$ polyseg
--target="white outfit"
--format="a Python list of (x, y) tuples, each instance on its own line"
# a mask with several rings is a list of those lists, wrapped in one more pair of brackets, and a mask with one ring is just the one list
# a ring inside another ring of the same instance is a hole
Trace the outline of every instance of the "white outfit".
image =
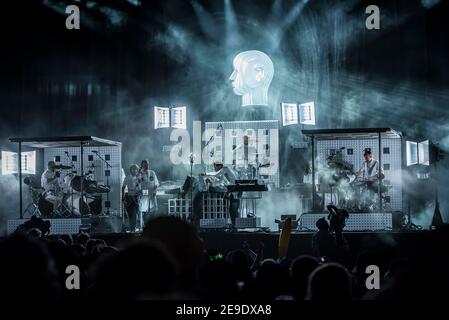
[(55, 179), (49, 182), (48, 183), (48, 179), (52, 179), (56, 177), (56, 172), (48, 169), (47, 169), (42, 173), (41, 178), (41, 183), (42, 189), (43, 187), (45, 191), (56, 191), (58, 186), (58, 179)]
[(373, 158), (369, 161), (365, 161), (362, 166), (362, 167), (359, 172), (359, 173), (364, 179), (371, 180), (375, 180), (375, 178), (379, 177), (379, 173), (383, 173), (382, 167), (381, 169), (379, 163), (379, 162)]
[(219, 171), (215, 173), (215, 176), (221, 180), (224, 180), (225, 184), (235, 184), (236, 176), (236, 175), (233, 170), (232, 171), (229, 167), (223, 166)]
[(153, 170), (149, 170), (145, 172), (141, 170), (138, 175), (138, 178), (140, 182), (141, 196), (139, 202), (139, 211), (144, 212), (153, 212), (157, 210), (157, 199), (155, 195), (157, 187), (159, 186), (159, 182), (157, 178), (156, 174)]
[(130, 174), (126, 176), (123, 182), (123, 186), (125, 186), (125, 193), (126, 191), (128, 195), (133, 196), (137, 195), (137, 194), (140, 190), (138, 175), (134, 176)]

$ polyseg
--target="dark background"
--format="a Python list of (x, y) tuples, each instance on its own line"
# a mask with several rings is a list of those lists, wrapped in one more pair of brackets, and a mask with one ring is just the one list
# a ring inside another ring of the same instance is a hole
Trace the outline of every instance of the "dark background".
[[(364, 127), (391, 127), (413, 137), (428, 138), (439, 143), (443, 149), (449, 149), (449, 82), (448, 1), (425, 0), (361, 1), (251, 1), (247, 0), (175, 1), (100, 0), (94, 1), (5, 1), (1, 3), (0, 96), (0, 150), (15, 150), (7, 138), (15, 136), (45, 136), (90, 135), (123, 142), (123, 167), (148, 157), (161, 179), (183, 178), (188, 169), (184, 167), (174, 168), (168, 161), (169, 154), (162, 152), (162, 146), (173, 144), (169, 140), (170, 129), (153, 130), (153, 105), (187, 105), (189, 130), (194, 120), (211, 121), (243, 119), (239, 97), (233, 94), (228, 78), (231, 74), (233, 57), (240, 51), (254, 49), (266, 52), (274, 62), (275, 74), (270, 90), (270, 111), (272, 119), (280, 119), (279, 102), (301, 102), (314, 101), (317, 108), (317, 128)], [(290, 144), (300, 139), (300, 126), (282, 128), (280, 135), (283, 182), (295, 181), (298, 175), (291, 168), (300, 168), (305, 154), (291, 154)], [(449, 175), (446, 160), (441, 163), (440, 174), (418, 191), (426, 199), (416, 211), (417, 222), (428, 223), (433, 211), (431, 199), (433, 181), (438, 182), (442, 198), (447, 198)], [(3, 175), (0, 179), (4, 217), (14, 214), (17, 202), (17, 179)], [(65, 29), (65, 7), (72, 2), (81, 8), (81, 30)], [(371, 4), (379, 5), (381, 15), (381, 30), (366, 30), (365, 25), (365, 7)], [(442, 211), (447, 220), (448, 204), (443, 200)]]

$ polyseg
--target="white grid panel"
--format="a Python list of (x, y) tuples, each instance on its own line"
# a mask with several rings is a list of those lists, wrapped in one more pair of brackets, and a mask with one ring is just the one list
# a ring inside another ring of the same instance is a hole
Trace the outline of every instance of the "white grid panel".
[[(317, 140), (316, 157), (316, 167), (325, 166), (329, 150), (333, 149), (337, 150), (344, 147), (343, 154), (343, 160), (351, 163), (356, 171), (361, 167), (364, 160), (362, 152), (366, 148), (371, 148), (374, 159), (379, 159), (378, 144), (378, 139), (348, 139), (346, 140)], [(384, 182), (389, 182), (392, 187), (387, 194), (391, 200), (390, 204), (391, 210), (402, 210), (402, 181), (401, 177), (402, 171), (402, 144), (400, 138), (382, 138), (381, 142), (382, 154), (382, 165), (389, 164), (390, 170), (384, 170), (385, 178)], [(389, 148), (389, 154), (385, 154), (383, 151), (384, 148)], [(348, 149), (352, 149), (352, 154), (348, 154)]]
[(190, 200), (184, 199), (175, 198), (173, 199), (169, 199), (168, 202), (168, 214), (171, 215), (178, 217), (184, 220), (189, 220), (189, 217), (191, 210)]
[[(353, 213), (355, 214), (350, 214), (345, 226), (344, 231), (367, 231), (388, 230), (392, 230), (392, 213)], [(314, 213), (312, 214), (305, 214), (301, 215), (300, 220), (300, 230), (316, 231), (317, 229), (316, 224), (315, 226), (317, 220), (323, 217), (327, 219), (328, 213)]]
[[(265, 120), (261, 121), (235, 121), (213, 122), (205, 122), (205, 130), (216, 129), (220, 124), (223, 128), (223, 130), (234, 129), (239, 129), (245, 131), (251, 128), (257, 137), (255, 141), (257, 153), (262, 153), (263, 150), (259, 150), (259, 139), (262, 139), (259, 136), (259, 130), (268, 130), (268, 136), (271, 135), (270, 130), (275, 129), (278, 135), (279, 129), (279, 120)], [(269, 175), (267, 179), (263, 183), (272, 183), (275, 187), (279, 187), (279, 164), (276, 171), (273, 175)], [(227, 158), (225, 153), (227, 149), (225, 138), (225, 134), (221, 134), (221, 140), (221, 150), (215, 150), (215, 155), (222, 155), (223, 160)], [(269, 150), (271, 150), (270, 142), (270, 138), (268, 137), (267, 141)], [(232, 140), (232, 144), (236, 143), (238, 144), (244, 141), (237, 142)], [(264, 168), (261, 168), (260, 173), (262, 175), (264, 171)], [(215, 135), (215, 139), (220, 138), (220, 136)], [(211, 165), (208, 169), (208, 171), (212, 171)], [(276, 158), (279, 159), (279, 153)], [(278, 154), (279, 152), (279, 145), (278, 147)]]
[(245, 218), (236, 218), (235, 224), (237, 229), (252, 228), (260, 228), (261, 226), (261, 218), (259, 217), (255, 217), (247, 218), (249, 217)]
[[(84, 172), (85, 174), (91, 171), (95, 181), (102, 184), (106, 185), (105, 169), (110, 170), (109, 183), (110, 188), (109, 199), (111, 202), (110, 214), (114, 216), (122, 216), (121, 188), (122, 174), (121, 170), (122, 166), (121, 159), (121, 144), (117, 146), (104, 146), (92, 147), (86, 146), (83, 148)], [(74, 155), (78, 160), (73, 162), (78, 176), (81, 172), (80, 168), (81, 164), (80, 154), (81, 155), (80, 147), (60, 147), (56, 148), (46, 148), (44, 151), (44, 171), (46, 168), (48, 161), (52, 160), (54, 161), (56, 156), (60, 156), (60, 162), (56, 163), (70, 166), (71, 162), (67, 157), (65, 152), (68, 152), (70, 160)], [(110, 159), (108, 162), (112, 168), (108, 168), (104, 162), (98, 158), (98, 156), (91, 151), (98, 151), (98, 152), (104, 160), (105, 155), (109, 155)], [(106, 193), (102, 193), (102, 211), (106, 212), (105, 202), (107, 198)], [(65, 174), (70, 172), (71, 170), (67, 171), (62, 171), (60, 180), (60, 184), (63, 185), (63, 181)], [(90, 155), (93, 157), (93, 161), (88, 161)]]
[(203, 193), (202, 196), (203, 211), (202, 215), (202, 219), (200, 219), (200, 228), (224, 228), (228, 227), (230, 223), (229, 208), (229, 200), (225, 198), (221, 194), (207, 193)]
[[(42, 219), (46, 221), (50, 221), (51, 226), (50, 229), (50, 234), (77, 234), (81, 225), (81, 219)], [(24, 223), (30, 219), (13, 219), (7, 221), (7, 231), (8, 235), (12, 233), (16, 230), (18, 226)]]
[(212, 228), (214, 229), (225, 228), (229, 226), (231, 222), (230, 219), (200, 219), (200, 227), (203, 228)]
[(221, 195), (212, 193), (202, 193), (203, 213), (203, 219), (229, 219), (229, 200), (225, 198)]

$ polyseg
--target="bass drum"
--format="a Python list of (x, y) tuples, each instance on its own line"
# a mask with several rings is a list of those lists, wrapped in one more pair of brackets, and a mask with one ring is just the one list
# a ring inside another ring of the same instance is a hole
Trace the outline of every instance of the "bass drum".
[(93, 192), (90, 189), (97, 184), (95, 183), (97, 182), (90, 180), (89, 180), (80, 176), (75, 176), (71, 179), (70, 184), (71, 187), (74, 191), (81, 192), (81, 186), (82, 184), (83, 192), (89, 193)]
[(53, 203), (45, 199), (44, 193), (39, 196), (38, 203), (38, 208), (43, 218), (48, 218), (52, 217), (53, 213), (54, 206)]
[(90, 213), (93, 215), (100, 215), (102, 212), (102, 196), (100, 195), (95, 195), (91, 196), (87, 196), (87, 201), (90, 209)]
[(81, 198), (79, 194), (75, 194), (71, 195), (68, 195), (65, 199), (64, 201), (67, 208), (72, 208), (72, 202), (73, 204), (73, 214), (80, 216), (83, 215), (87, 215), (91, 213), (90, 210), (86, 197), (82, 197), (84, 198), (83, 200), (85, 201), (81, 201)]

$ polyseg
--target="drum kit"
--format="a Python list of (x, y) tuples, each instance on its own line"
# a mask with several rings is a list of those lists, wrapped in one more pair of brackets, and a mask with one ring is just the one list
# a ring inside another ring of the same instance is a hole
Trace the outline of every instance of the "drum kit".
[(391, 187), (380, 183), (383, 177), (376, 177), (372, 179), (365, 179), (360, 177), (354, 172), (352, 164), (344, 161), (340, 149), (334, 154), (330, 155), (327, 159), (327, 163), (330, 174), (327, 174), (324, 183), (324, 189), (328, 190), (332, 194), (336, 193), (337, 202), (339, 207), (345, 209), (350, 212), (372, 212), (377, 210), (379, 185), (380, 185), (381, 198), (385, 198), (385, 195)]
[[(59, 179), (59, 181), (54, 190), (42, 191), (39, 197), (38, 204), (38, 208), (42, 216), (46, 218), (79, 216), (92, 215), (98, 215), (102, 213), (102, 193), (110, 193), (110, 187), (95, 181), (91, 172), (88, 173), (83, 176), (77, 175), (73, 172), (69, 172)], [(63, 171), (71, 170), (72, 166), (57, 165), (55, 169)], [(83, 195), (81, 198), (81, 192)]]

